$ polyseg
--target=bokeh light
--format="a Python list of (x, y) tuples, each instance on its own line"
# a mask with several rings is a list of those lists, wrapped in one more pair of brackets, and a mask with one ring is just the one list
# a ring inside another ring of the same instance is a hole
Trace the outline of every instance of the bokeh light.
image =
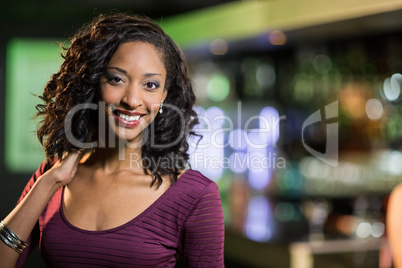
[(327, 55), (323, 54), (318, 54), (320, 55), (315, 56), (313, 62), (313, 66), (316, 72), (320, 74), (325, 74), (329, 72), (331, 70), (332, 66), (332, 62), (331, 60)]
[(384, 171), (393, 175), (397, 175), (402, 174), (402, 164), (401, 166), (402, 160), (402, 154), (401, 152), (392, 150), (392, 151), (388, 150), (380, 154), (379, 161), (380, 169)]
[(255, 196), (251, 198), (249, 203), (247, 219), (246, 226), (246, 234), (249, 239), (256, 241), (263, 242), (268, 241), (271, 237), (273, 232), (272, 219), (272, 214), (268, 200), (262, 196)]
[(276, 75), (274, 67), (271, 64), (267, 63), (262, 63), (258, 65), (256, 72), (256, 80), (259, 86), (263, 88), (272, 87), (274, 84), (276, 80)]
[(246, 154), (241, 152), (235, 152), (231, 154), (229, 158), (229, 166), (231, 171), (235, 173), (241, 173), (246, 172), (248, 168)]
[(387, 100), (388, 99), (390, 101), (394, 101), (398, 99), (400, 95), (401, 91), (402, 79), (402, 75), (398, 73), (393, 75), (392, 74), (391, 78), (387, 78), (384, 80), (383, 87), (384, 94)]
[(200, 134), (204, 138), (200, 139), (197, 137), (190, 137), (189, 142), (189, 147), (188, 152), (190, 156), (189, 162), (192, 168), (198, 170), (206, 176), (217, 182), (221, 178), (226, 164), (221, 160), (224, 159), (225, 133), (221, 129), (224, 123), (225, 123), (223, 110), (217, 107), (210, 107), (209, 109), (205, 110), (198, 106), (195, 110), (196, 110), (200, 122), (195, 129), (196, 133)]
[[(256, 165), (251, 165), (251, 167), (249, 167), (249, 182), (252, 187), (257, 190), (261, 190), (265, 189), (268, 185), (271, 179), (272, 172), (271, 169), (260, 167), (254, 166)], [(250, 156), (251, 159), (261, 157), (262, 160), (264, 156), (255, 154)]]
[(294, 206), (291, 203), (287, 202), (279, 202), (275, 208), (275, 216), (279, 221), (286, 222), (291, 221), (295, 216), (295, 210)]
[(233, 129), (229, 134), (229, 145), (235, 150), (245, 150), (247, 147), (246, 138), (247, 132), (242, 129)]
[(356, 235), (360, 238), (366, 238), (370, 236), (372, 231), (372, 227), (370, 223), (366, 222), (362, 222), (358, 224), (356, 231)]
[(269, 42), (273, 45), (282, 45), (286, 44), (287, 39), (285, 34), (282, 31), (278, 30), (273, 30), (269, 35)]
[(207, 95), (212, 101), (219, 102), (224, 100), (228, 97), (230, 90), (230, 83), (228, 79), (225, 75), (217, 73), (212, 75), (207, 85)]
[(218, 38), (219, 39), (214, 39), (210, 44), (210, 52), (215, 55), (223, 55), (227, 53), (228, 49), (228, 44), (225, 40)]
[(365, 107), (366, 113), (369, 119), (373, 120), (377, 120), (381, 118), (383, 114), (384, 111), (382, 103), (379, 100), (375, 99), (369, 99), (366, 103)]
[(275, 108), (271, 107), (266, 107), (261, 110), (259, 117), (259, 122), (260, 134), (263, 141), (266, 141), (268, 146), (272, 146), (275, 145), (279, 138), (279, 114), (277, 110)]
[(383, 222), (374, 222), (372, 225), (372, 230), (371, 235), (374, 237), (378, 238), (380, 237), (384, 234), (385, 230), (385, 226)]

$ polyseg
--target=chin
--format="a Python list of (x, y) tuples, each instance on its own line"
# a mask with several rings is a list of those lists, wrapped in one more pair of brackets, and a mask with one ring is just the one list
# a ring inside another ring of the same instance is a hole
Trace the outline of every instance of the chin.
[(114, 129), (117, 131), (114, 133), (116, 138), (121, 145), (125, 145), (130, 144), (134, 145), (138, 144), (139, 145), (132, 148), (134, 148), (142, 145), (143, 144), (142, 137), (142, 132), (138, 133), (137, 131), (130, 133), (132, 131), (123, 130), (119, 131), (119, 129)]

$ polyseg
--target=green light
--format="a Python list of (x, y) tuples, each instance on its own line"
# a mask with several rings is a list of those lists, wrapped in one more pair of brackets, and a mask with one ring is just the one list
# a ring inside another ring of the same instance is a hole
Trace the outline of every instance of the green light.
[(215, 6), (215, 7), (198, 10), (194, 12), (182, 14), (168, 18), (163, 18), (160, 22), (162, 27), (182, 48), (187, 47), (204, 42), (208, 42), (217, 38), (222, 38), (226, 40), (236, 40), (240, 38), (244, 38), (254, 36), (262, 32), (266, 31), (266, 27), (269, 23), (270, 16), (268, 14), (268, 8), (272, 5), (270, 1), (236, 1)]
[(228, 42), (245, 39), (260, 35), (265, 35), (272, 32), (275, 34), (271, 38), (271, 42), (278, 45), (286, 42), (286, 32), (308, 27), (352, 19), (389, 11), (395, 0), (384, 0), (380, 1), (376, 0), (354, 1), (347, 0), (329, 1), (322, 3), (312, 4), (312, 0), (298, 0), (296, 1), (232, 1), (212, 7), (161, 19), (160, 24), (165, 31), (176, 41), (181, 48), (204, 45), (217, 38), (222, 38)]
[(214, 74), (208, 83), (207, 88), (207, 97), (216, 102), (218, 102), (222, 101), (226, 99), (230, 91), (230, 84), (228, 80), (224, 75), (218, 74)]
[(295, 214), (295, 210), (292, 204), (287, 202), (282, 202), (278, 204), (275, 209), (275, 215), (277, 219), (283, 222), (287, 222), (292, 220), (294, 218)]
[(37, 168), (40, 162), (44, 161), (44, 154), (40, 144), (36, 136), (36, 128), (38, 120), (33, 120), (33, 116), (36, 112), (35, 105), (41, 102), (34, 94), (41, 95), (44, 87), (52, 73), (56, 72), (61, 63), (60, 48), (58, 44), (53, 41), (34, 39), (13, 39), (8, 43), (6, 61), (7, 66), (6, 73), (6, 116), (5, 151), (5, 162), (7, 169), (13, 172), (31, 172)]

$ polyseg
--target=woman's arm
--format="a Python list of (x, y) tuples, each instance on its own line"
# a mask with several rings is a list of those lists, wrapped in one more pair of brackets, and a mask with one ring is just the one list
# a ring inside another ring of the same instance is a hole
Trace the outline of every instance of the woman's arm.
[[(71, 153), (64, 157), (63, 161), (57, 163), (50, 169), (41, 176), (38, 179), (30, 191), (25, 197), (11, 212), (3, 221), (6, 225), (24, 241), (26, 241), (31, 233), (40, 215), (50, 199), (59, 188), (70, 183), (74, 177), (76, 172), (81, 153)], [(0, 240), (0, 267), (15, 267), (19, 254)]]
[(387, 219), (386, 221), (387, 225), (388, 237), (392, 249), (394, 262), (396, 268), (402, 268), (402, 242), (401, 244), (402, 238), (402, 184), (399, 184), (393, 191), (390, 196), (388, 205), (387, 214)]

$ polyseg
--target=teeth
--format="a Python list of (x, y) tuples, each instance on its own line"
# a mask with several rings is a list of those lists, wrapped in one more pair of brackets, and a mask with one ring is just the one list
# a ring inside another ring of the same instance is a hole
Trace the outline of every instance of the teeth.
[(118, 117), (119, 117), (127, 121), (135, 121), (139, 120), (141, 116), (137, 115), (139, 116), (130, 116), (125, 114), (119, 113), (117, 113)]

